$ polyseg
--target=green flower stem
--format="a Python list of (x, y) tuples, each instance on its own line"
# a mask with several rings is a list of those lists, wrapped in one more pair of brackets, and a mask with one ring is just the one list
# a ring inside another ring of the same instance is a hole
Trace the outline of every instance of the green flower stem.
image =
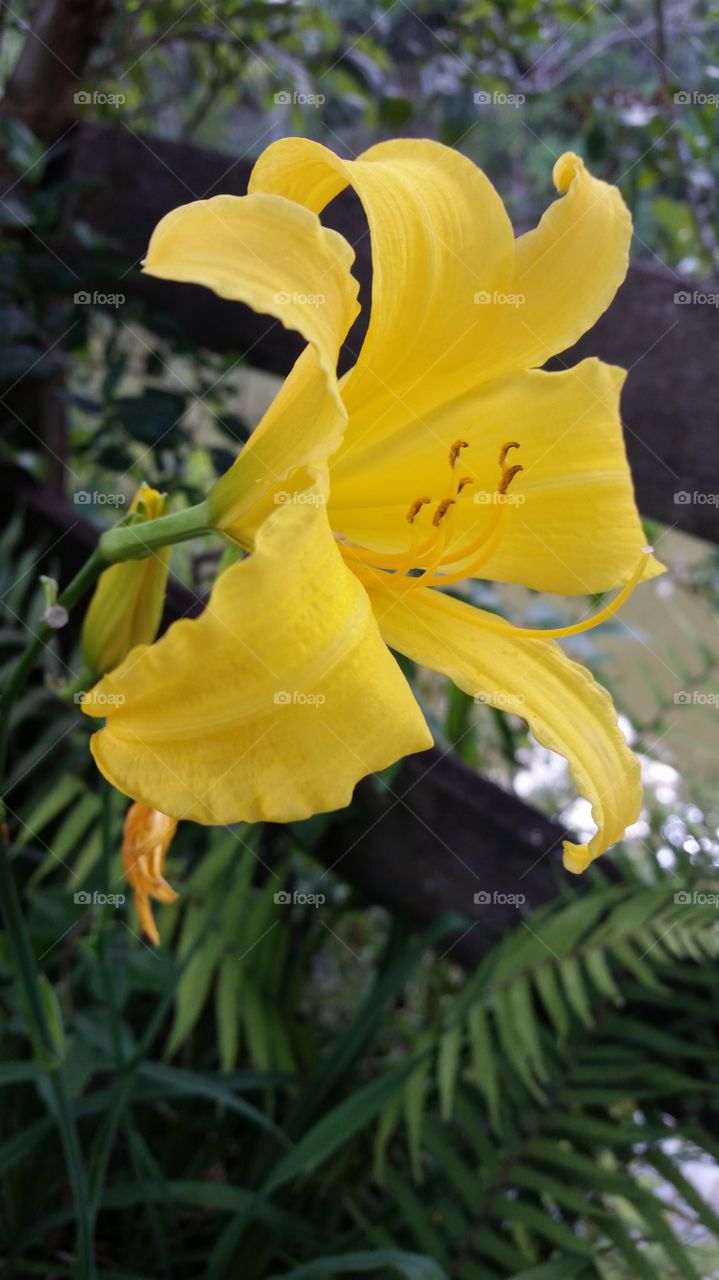
[(139, 521), (118, 525), (102, 534), (99, 544), (99, 550), (106, 564), (133, 559), (140, 559), (163, 547), (215, 532), (209, 521), (207, 503), (203, 502), (179, 512), (171, 513), (149, 521)]

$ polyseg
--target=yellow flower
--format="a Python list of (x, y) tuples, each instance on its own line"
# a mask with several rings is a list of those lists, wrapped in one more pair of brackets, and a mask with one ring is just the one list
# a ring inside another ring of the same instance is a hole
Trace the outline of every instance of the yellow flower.
[[(81, 644), (84, 665), (93, 675), (102, 675), (120, 664), (134, 645), (151, 643), (155, 639), (162, 615), (171, 549), (167, 547), (141, 560), (131, 560), (113, 565), (101, 574), (83, 622)], [(164, 513), (166, 497), (143, 482), (138, 489), (128, 511), (143, 521), (155, 519)]]
[[(246, 198), (222, 196), (178, 208), (162, 220), (152, 238), (144, 270), (162, 278), (196, 282), (270, 315), (305, 337), (306, 347), (239, 459), (208, 496), (211, 520), (251, 554), (222, 574), (200, 619), (175, 623), (166, 636), (106, 677), (97, 690), (84, 709), (108, 721), (91, 743), (100, 770), (122, 791), (177, 816), (208, 823), (298, 819), (347, 804), (358, 778), (432, 744), (428, 727), (389, 648), (450, 676), (466, 693), (524, 716), (538, 741), (566, 757), (577, 789), (590, 801), (598, 831), (586, 845), (565, 844), (565, 866), (581, 871), (637, 818), (641, 799), (638, 764), (625, 744), (608, 694), (553, 642), (562, 633), (522, 630), (441, 590), (477, 576), (570, 595), (602, 592), (623, 583), (619, 604), (637, 581), (662, 570), (644, 549), (618, 413), (623, 371), (591, 359), (557, 373), (539, 369), (548, 357), (571, 346), (605, 310), (626, 273), (632, 222), (617, 190), (592, 177), (578, 157), (567, 153), (555, 165), (556, 199), (534, 230), (515, 240), (506, 211), (486, 176), (461, 154), (424, 139), (380, 143), (354, 161), (343, 161), (316, 142), (288, 138), (269, 147), (255, 166)], [(349, 183), (363, 202), (372, 241), (373, 281), (369, 330), (353, 369), (338, 382), (336, 357), (357, 312), (352, 251), (342, 237), (323, 227), (317, 214)]]
[(150, 905), (150, 897), (165, 905), (176, 901), (178, 896), (163, 877), (164, 863), (167, 851), (176, 831), (177, 821), (154, 809), (139, 803), (132, 803), (125, 818), (121, 855), (126, 877), (134, 892), (135, 909), (144, 932), (156, 947), (161, 943)]

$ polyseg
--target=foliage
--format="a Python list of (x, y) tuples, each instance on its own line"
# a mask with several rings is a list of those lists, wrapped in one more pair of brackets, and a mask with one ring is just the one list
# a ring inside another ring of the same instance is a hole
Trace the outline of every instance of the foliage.
[[(140, 940), (119, 863), (121, 809), (89, 765), (86, 725), (67, 685), (79, 665), (73, 625), (42, 652), (43, 673), (15, 706), (6, 801), (7, 834), (41, 969), (46, 1005), (90, 1182), (81, 1213), (95, 1236), (100, 1277), (308, 1280), (369, 1274), (413, 1280), (619, 1280), (719, 1275), (718, 1218), (699, 1173), (718, 1161), (716, 780), (698, 768), (716, 744), (715, 712), (693, 708), (676, 714), (675, 686), (714, 689), (719, 653), (708, 619), (719, 590), (716, 553), (684, 565), (666, 627), (622, 633), (620, 665), (609, 641), (578, 640), (583, 658), (614, 686), (647, 775), (648, 807), (612, 869), (537, 910), (518, 908), (517, 923), (468, 975), (452, 962), (452, 943), (469, 922), (441, 919), (422, 937), (320, 868), (312, 853), (322, 822), (295, 830), (180, 828), (167, 872), (181, 899), (157, 913), (164, 946), (155, 953)], [(692, 276), (717, 269), (717, 17), (704, 2), (573, 6), (558, 0), (462, 0), (457, 5), (318, 3), (134, 3), (115, 9), (87, 68), (82, 87), (99, 98), (121, 88), (125, 102), (79, 105), (76, 117), (252, 156), (280, 132), (304, 133), (353, 152), (384, 136), (427, 133), (459, 146), (488, 170), (521, 224), (545, 208), (553, 157), (571, 147), (622, 189), (636, 219), (636, 251)], [(0, 201), (0, 397), (5, 408), (1, 457), (44, 481), (61, 465), (75, 490), (127, 498), (141, 477), (170, 490), (177, 505), (197, 501), (234, 456), (248, 429), (238, 391), (244, 360), (187, 347), (169, 316), (145, 305), (75, 305), (76, 290), (95, 292), (134, 268), (82, 221), (83, 184), (59, 172), (55, 157), (17, 119), (0, 118), (1, 159), (19, 176)], [(34, 1041), (4, 934), (0, 939), (0, 1186), (4, 1275), (73, 1275), (73, 1214), (57, 1134), (63, 1103)], [(565, 795), (567, 820), (579, 820), (565, 782), (536, 782), (547, 762), (520, 720), (490, 712), (435, 679), (413, 676), (441, 746), (542, 807)], [(44, 608), (37, 572), (60, 573), (62, 551), (14, 520), (0, 534), (0, 685), (5, 681)], [(1, 12), (0, 82), (7, 80), (38, 7), (19, 2)], [(202, 554), (181, 550), (173, 568), (199, 595), (204, 587)], [(477, 602), (501, 613), (506, 601), (494, 589), (475, 583)]]
[[(705, 1277), (715, 1266), (716, 1213), (688, 1173), (688, 1163), (717, 1159), (717, 977), (719, 881), (710, 858), (680, 856), (671, 871), (624, 859), (615, 883), (596, 872), (592, 883), (522, 917), (466, 979), (452, 962), (451, 940), (465, 925), (442, 919), (422, 938), (358, 898), (335, 876), (321, 874), (291, 832), (181, 830), (168, 874), (182, 896), (158, 915), (164, 946), (156, 953), (139, 941), (130, 903), (114, 905), (111, 895), (125, 889), (120, 866), (118, 797), (98, 784), (87, 766), (86, 730), (73, 703), (48, 713), (49, 690), (37, 684), (18, 709), (9, 809), (15, 866), (23, 884), (34, 944), (54, 990), (64, 1027), (63, 1060), (90, 1174), (89, 1216), (96, 1214), (100, 1276), (179, 1276), (296, 1278), (367, 1274), (425, 1280), (446, 1278)], [(36, 1108), (44, 1077), (32, 1056), (10, 967), (2, 960), (4, 1144), (0, 1161), (9, 1274), (64, 1275), (72, 1212), (63, 1205), (63, 1171), (55, 1157), (54, 1124)], [(33, 615), (34, 552), (22, 554), (0, 633), (10, 655), (17, 642), (15, 613)], [(42, 748), (43, 790), (27, 780)], [(19, 553), (18, 527), (5, 533), (5, 554)], [(40, 721), (48, 732), (39, 744), (30, 729)], [(46, 660), (59, 671), (71, 653)]]

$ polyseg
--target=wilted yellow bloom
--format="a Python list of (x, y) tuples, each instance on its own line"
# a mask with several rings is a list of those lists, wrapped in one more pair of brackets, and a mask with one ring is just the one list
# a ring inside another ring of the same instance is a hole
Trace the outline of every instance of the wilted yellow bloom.
[(178, 896), (165, 879), (163, 873), (165, 857), (177, 827), (177, 821), (154, 809), (139, 803), (133, 803), (128, 810), (124, 824), (121, 856), (126, 877), (134, 892), (135, 909), (144, 932), (155, 946), (159, 945), (160, 939), (150, 904), (150, 898), (167, 905), (177, 900)]
[[(83, 662), (90, 674), (102, 675), (118, 666), (135, 645), (151, 643), (155, 638), (160, 624), (164, 602), (171, 548), (167, 547), (140, 560), (130, 560), (110, 566), (101, 574), (83, 622), (81, 641)], [(142, 520), (152, 520), (165, 513), (165, 496), (145, 483), (141, 483), (128, 510)]]
[[(162, 639), (106, 677), (84, 710), (108, 721), (91, 743), (99, 768), (121, 791), (167, 812), (207, 823), (296, 820), (347, 804), (358, 779), (432, 743), (429, 730), (391, 649), (444, 674), (476, 699), (523, 717), (539, 742), (566, 757), (577, 789), (590, 801), (597, 831), (586, 845), (565, 844), (565, 866), (580, 872), (637, 819), (641, 798), (638, 763), (624, 741), (609, 695), (554, 642), (605, 619), (641, 580), (662, 570), (645, 548), (625, 452), (619, 410), (624, 372), (592, 358), (556, 373), (540, 369), (549, 356), (569, 348), (604, 312), (626, 273), (632, 221), (618, 190), (594, 178), (575, 154), (561, 156), (553, 174), (559, 195), (534, 230), (516, 239), (506, 211), (487, 177), (463, 155), (432, 141), (383, 142), (351, 162), (308, 140), (288, 138), (269, 147), (255, 165), (247, 197), (220, 196), (176, 209), (161, 221), (152, 237), (144, 270), (161, 278), (202, 284), (298, 330), (308, 343), (263, 420), (207, 502), (212, 522), (251, 554), (220, 575), (203, 616), (174, 624)], [(477, 577), (575, 596), (622, 587), (614, 604), (572, 627), (543, 632), (515, 626), (444, 591)], [(358, 310), (352, 248), (319, 220), (318, 213), (349, 184), (363, 202), (372, 241), (373, 281), (369, 330), (352, 370), (338, 381), (336, 357)]]

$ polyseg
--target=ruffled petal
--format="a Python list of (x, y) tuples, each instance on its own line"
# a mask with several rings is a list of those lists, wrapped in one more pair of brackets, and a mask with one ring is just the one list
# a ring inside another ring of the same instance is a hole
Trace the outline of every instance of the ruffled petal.
[(476, 381), (483, 362), (483, 350), (496, 323), (492, 308), (478, 304), (476, 299), (508, 288), (513, 267), (514, 241), (511, 225), (500, 198), (483, 172), (460, 153), (431, 140), (406, 139), (377, 144), (353, 161), (344, 161), (318, 143), (292, 137), (271, 145), (260, 157), (251, 175), (250, 190), (275, 192), (317, 212), (349, 184), (363, 203), (370, 231), (373, 265), (372, 304), (369, 328), (356, 365), (343, 383), (343, 398), (349, 414), (348, 442), (378, 441), (391, 431), (394, 421), (423, 411)]
[(554, 165), (553, 179), (560, 196), (545, 212), (536, 228), (516, 239), (514, 276), (508, 295), (510, 301), (500, 309), (501, 319), (486, 355), (486, 367), (493, 377), (508, 369), (525, 369), (540, 366), (550, 357), (569, 348), (592, 327), (609, 306), (627, 273), (632, 229), (631, 216), (618, 188), (596, 178), (588, 171), (580, 157), (568, 151)]
[(346, 805), (359, 778), (431, 745), (431, 736), (405, 678), (381, 638), (366, 593), (341, 559), (327, 522), (323, 494), (317, 489), (298, 496), (274, 512), (259, 530), (255, 553), (225, 571), (216, 582), (209, 604), (199, 619), (177, 621), (155, 645), (135, 649), (121, 666), (97, 685), (82, 704), (87, 714), (106, 718), (106, 726), (90, 740), (97, 766), (118, 790), (165, 814), (209, 824), (263, 821), (288, 822)]
[(243, 197), (219, 196), (182, 206), (165, 215), (154, 231), (144, 265), (145, 272), (161, 278), (204, 285), (223, 298), (244, 303), (258, 312), (274, 316), (284, 327), (298, 331), (309, 343), (267, 418), (235, 464), (215, 485), (209, 497), (210, 518), (223, 528), (233, 524), (269, 489), (300, 465), (321, 463), (338, 444), (347, 417), (337, 387), (336, 366), (339, 348), (358, 311), (356, 282), (350, 272), (355, 253), (341, 235), (322, 227), (317, 216), (293, 202), (274, 195), (259, 194)]
[(418, 587), (402, 599), (385, 587), (370, 590), (380, 630), (389, 645), (424, 666), (448, 675), (462, 690), (481, 701), (524, 718), (539, 743), (566, 758), (572, 778), (580, 794), (590, 802), (597, 832), (585, 846), (564, 841), (564, 863), (567, 870), (580, 872), (618, 840), (639, 815), (642, 798), (639, 763), (625, 743), (610, 696), (582, 666), (569, 659), (554, 641), (523, 640), (518, 635), (500, 635), (485, 625), (493, 616), (434, 590)]

